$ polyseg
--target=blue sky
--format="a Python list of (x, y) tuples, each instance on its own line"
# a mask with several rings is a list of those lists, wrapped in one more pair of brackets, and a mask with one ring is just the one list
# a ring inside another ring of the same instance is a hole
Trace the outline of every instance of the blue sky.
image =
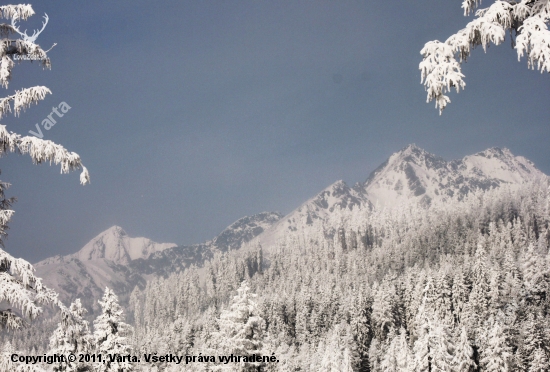
[(519, 61), (508, 39), (503, 45), (475, 51), (462, 70), (466, 76), (466, 91), (451, 95), (452, 102), (440, 117), (432, 102), (427, 105), (418, 67), (422, 45), (433, 39), (444, 40), (466, 24), (459, 1), (424, 0), (404, 3), (358, 1), (274, 1), (270, 0), (216, 1), (85, 1), (33, 1), (36, 14), (20, 28), (39, 28), (43, 12), (49, 14), (49, 23), (36, 42), (45, 48), (58, 44), (50, 53), (52, 70), (44, 70), (35, 63), (23, 62), (15, 67), (13, 79), (4, 96), (26, 86), (46, 85), (54, 94), (16, 118), (7, 116), (2, 122), (11, 130), (25, 134), (63, 101), (72, 107), (44, 136), (80, 154), (92, 177), (91, 185), (83, 187), (78, 184), (78, 172), (60, 176), (58, 166), (32, 165), (29, 157), (10, 155), (1, 159), (1, 180), (13, 184), (7, 194), (18, 198), (5, 249), (32, 262), (54, 255), (73, 253), (101, 231), (117, 223), (133, 236), (145, 236), (157, 241), (187, 244), (209, 240), (237, 218), (265, 211), (287, 213), (339, 178), (350, 184), (363, 180), (390, 155), (411, 142), (450, 161), (498, 145), (530, 159), (545, 173), (550, 173), (549, 76), (529, 69), (525, 60)]

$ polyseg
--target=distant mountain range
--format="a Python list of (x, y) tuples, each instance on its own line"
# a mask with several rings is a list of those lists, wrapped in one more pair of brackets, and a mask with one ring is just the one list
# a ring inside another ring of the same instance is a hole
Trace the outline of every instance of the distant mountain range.
[(504, 184), (517, 185), (546, 175), (537, 169), (532, 162), (520, 156), (515, 156), (507, 149), (491, 148), (460, 160), (446, 161), (414, 145), (410, 145), (392, 155), (363, 182), (350, 187), (344, 181), (337, 181), (284, 217), (278, 213), (266, 212), (240, 219), (229, 226), (215, 238), (205, 243), (185, 246), (168, 243), (157, 243), (145, 238), (130, 238), (119, 226), (114, 226), (95, 237), (79, 251), (67, 256), (56, 256), (35, 264), (38, 276), (49, 286), (55, 289), (66, 303), (80, 297), (88, 309), (97, 311), (97, 301), (106, 286), (113, 288), (121, 297), (123, 301), (136, 285), (143, 286), (150, 277), (156, 275), (166, 276), (194, 264), (199, 264), (217, 253), (241, 248), (245, 243), (253, 241), (268, 249), (288, 232), (306, 229), (317, 219), (326, 219), (337, 209), (360, 207), (373, 208), (393, 207), (407, 201), (415, 200), (428, 207), (433, 200), (465, 195), (478, 188), (484, 190)]
[(78, 297), (91, 312), (98, 310), (97, 300), (101, 297), (106, 286), (115, 290), (123, 302), (136, 285), (142, 287), (152, 275), (161, 275), (165, 276), (183, 269), (192, 264), (199, 264), (206, 259), (212, 258), (215, 252), (224, 252), (228, 250), (239, 249), (242, 245), (258, 235), (278, 221), (281, 217), (279, 213), (265, 212), (249, 217), (244, 217), (233, 223), (214, 239), (201, 244), (182, 246), (170, 243), (156, 243), (146, 238), (130, 238), (121, 227), (114, 226), (106, 230), (94, 238), (79, 251), (73, 254), (48, 258), (35, 264), (36, 274), (43, 279), (45, 284), (54, 289), (60, 294), (60, 298), (67, 304)]
[(515, 156), (507, 149), (491, 148), (473, 155), (467, 156), (460, 160), (446, 161), (440, 157), (433, 155), (414, 145), (410, 145), (394, 154), (373, 172), (363, 184), (356, 185), (355, 189), (375, 205), (384, 206), (393, 206), (405, 200), (416, 199), (425, 204), (429, 204), (431, 200), (454, 196), (455, 194), (464, 195), (478, 188), (485, 190), (505, 184), (519, 184), (538, 177), (545, 177), (543, 173), (536, 168), (532, 162), (522, 156)]

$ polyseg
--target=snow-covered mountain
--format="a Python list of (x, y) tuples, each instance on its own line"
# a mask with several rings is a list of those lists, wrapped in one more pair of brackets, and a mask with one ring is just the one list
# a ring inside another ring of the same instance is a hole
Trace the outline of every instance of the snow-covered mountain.
[(303, 231), (313, 224), (314, 220), (322, 220), (326, 218), (337, 209), (351, 209), (355, 207), (371, 207), (372, 205), (361, 190), (357, 190), (348, 186), (344, 181), (339, 180), (322, 191), (282, 218), (270, 228), (256, 238), (256, 242), (269, 249), (271, 245), (275, 244), (288, 232), (292, 232)]
[(271, 246), (280, 240), (289, 232), (299, 232), (307, 230), (315, 220), (325, 220), (339, 209), (392, 207), (404, 201), (415, 200), (427, 206), (434, 200), (463, 195), (478, 188), (487, 189), (505, 184), (515, 185), (540, 177), (546, 177), (532, 162), (520, 156), (515, 156), (507, 149), (491, 148), (460, 160), (446, 161), (412, 144), (391, 156), (364, 181), (350, 188), (343, 180), (334, 183), (284, 217), (277, 213), (266, 212), (240, 219), (229, 226), (215, 238), (204, 243), (187, 246), (153, 242), (145, 238), (131, 238), (119, 227), (115, 226), (98, 235), (76, 253), (67, 256), (50, 258), (35, 265), (38, 276), (61, 294), (61, 298), (67, 301), (80, 296), (90, 309), (107, 285), (114, 289), (123, 299), (136, 285), (143, 286), (152, 275), (166, 276), (212, 257), (215, 252), (223, 252), (241, 248), (246, 242), (260, 243), (268, 253)]
[(275, 212), (263, 212), (252, 216), (241, 218), (226, 228), (215, 238), (204, 243), (177, 247), (158, 252), (152, 255), (147, 259), (138, 259), (129, 263), (128, 267), (131, 273), (138, 273), (143, 276), (154, 275), (158, 275), (167, 276), (174, 272), (179, 271), (193, 264), (199, 264), (208, 259), (212, 258), (216, 252), (224, 252), (232, 250), (240, 249), (244, 244), (249, 242), (269, 229), (281, 219), (282, 215)]
[(55, 256), (34, 264), (38, 277), (42, 278), (45, 284), (57, 291), (66, 304), (79, 297), (87, 308), (97, 310), (97, 301), (103, 293), (106, 286), (114, 289), (123, 301), (136, 285), (143, 287), (151, 275), (167, 275), (212, 257), (215, 252), (237, 249), (261, 233), (282, 217), (279, 213), (265, 212), (249, 217), (244, 217), (230, 225), (217, 237), (205, 243), (188, 246), (178, 246), (172, 243), (157, 243), (145, 238), (131, 238), (120, 226), (113, 226), (95, 237), (76, 253), (64, 256)]
[(540, 177), (546, 177), (532, 162), (521, 156), (514, 156), (508, 149), (491, 148), (473, 155), (467, 156), (460, 160), (447, 161), (412, 144), (393, 154), (382, 164), (369, 175), (366, 181), (350, 187), (343, 181), (337, 181), (290, 213), (257, 238), (258, 242), (269, 251), (269, 247), (279, 241), (284, 234), (290, 231), (304, 231), (317, 219), (326, 219), (336, 208), (349, 209), (359, 206), (365, 208), (390, 208), (406, 201), (415, 200), (428, 207), (432, 200), (464, 195), (479, 188), (484, 190), (504, 184), (515, 185)]
[(446, 161), (414, 145), (410, 145), (393, 155), (370, 175), (365, 182), (354, 187), (357, 191), (362, 193), (372, 204), (379, 207), (396, 205), (405, 200), (416, 199), (425, 204), (429, 204), (433, 199), (464, 195), (478, 188), (487, 189), (505, 184), (520, 184), (531, 179), (545, 175), (537, 169), (532, 162), (521, 156), (515, 156), (507, 149), (491, 148), (473, 155), (467, 156), (460, 160)]
[(82, 249), (75, 253), (67, 256), (58, 256), (47, 259), (36, 264), (35, 267), (53, 263), (68, 262), (75, 258), (81, 261), (95, 261), (103, 259), (109, 260), (116, 264), (127, 265), (130, 261), (141, 258), (146, 259), (153, 253), (162, 251), (169, 248), (178, 246), (173, 243), (156, 243), (147, 238), (139, 237), (133, 238), (128, 236), (124, 230), (118, 226), (113, 226), (98, 235), (85, 245)]
[(91, 308), (96, 304), (94, 300), (101, 296), (106, 285), (114, 288), (120, 293), (131, 291), (138, 282), (134, 280), (129, 281), (127, 270), (123, 269), (124, 265), (128, 265), (132, 260), (149, 258), (151, 254), (176, 247), (174, 243), (157, 243), (142, 237), (133, 238), (128, 236), (124, 230), (118, 226), (113, 226), (95, 237), (76, 253), (65, 256), (55, 256), (39, 262), (34, 265), (39, 277), (43, 278), (44, 282), (59, 293), (61, 299), (67, 302), (79, 297)]

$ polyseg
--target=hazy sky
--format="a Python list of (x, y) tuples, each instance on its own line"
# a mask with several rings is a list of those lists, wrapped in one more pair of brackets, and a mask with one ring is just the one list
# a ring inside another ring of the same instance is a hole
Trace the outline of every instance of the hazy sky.
[(91, 175), (92, 184), (80, 187), (77, 172), (59, 176), (59, 166), (33, 166), (28, 156), (10, 155), (1, 159), (1, 180), (12, 184), (7, 195), (18, 197), (6, 247), (9, 252), (34, 262), (49, 256), (75, 252), (97, 234), (115, 224), (124, 228), (131, 236), (145, 236), (157, 241), (189, 244), (211, 239), (236, 219), (264, 211), (288, 212), (340, 178), (350, 184), (363, 180), (390, 155), (411, 142), (450, 161), (498, 145), (531, 159), (540, 170), (550, 174), (550, 76), (527, 69), (526, 60), (519, 61), (508, 39), (502, 46), (476, 50), (465, 66), (466, 91), (451, 95), (452, 102), (440, 117), (432, 102), (428, 105), (418, 69), (421, 47), (431, 39), (444, 40), (466, 24), (459, 1), (422, 0), (413, 2), (293, 0), (93, 1), (33, 1), (36, 14), (20, 28), (39, 28), (42, 14), (49, 14), (49, 23), (36, 42), (45, 48), (58, 44), (50, 53), (53, 67), (50, 71), (28, 62), (17, 65), (6, 95), (24, 87), (46, 85), (54, 94), (17, 118), (7, 117), (1, 121), (11, 130), (25, 134), (63, 101), (72, 107), (44, 136), (80, 154)]

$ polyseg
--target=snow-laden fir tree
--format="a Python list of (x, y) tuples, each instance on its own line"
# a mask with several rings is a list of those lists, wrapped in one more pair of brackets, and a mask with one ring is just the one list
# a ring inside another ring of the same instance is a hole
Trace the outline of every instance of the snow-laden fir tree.
[(321, 355), (321, 360), (319, 372), (330, 372), (334, 371), (347, 372), (355, 371), (358, 363), (357, 353), (350, 326), (344, 322), (342, 322), (334, 327), (332, 331), (328, 333), (326, 340), (324, 344), (325, 348)]
[[(131, 327), (124, 322), (124, 317), (123, 310), (118, 302), (118, 298), (111, 289), (107, 287), (101, 301), (98, 301), (102, 309), (102, 314), (97, 317), (94, 321), (94, 336), (96, 347), (95, 354), (102, 354), (106, 359), (108, 355), (115, 356), (113, 355), (125, 356), (129, 355), (132, 349), (130, 345), (128, 336), (131, 331)], [(133, 370), (133, 364), (125, 360), (118, 360), (112, 361), (108, 359), (103, 363), (97, 363), (95, 366), (95, 371), (100, 372), (125, 372)]]
[[(0, 309), (0, 328), (18, 329), (23, 326), (25, 318), (34, 319), (42, 312), (40, 304), (53, 304), (59, 306), (64, 313), (62, 321), (68, 321), (71, 316), (68, 310), (58, 301), (56, 293), (43, 285), (41, 280), (34, 275), (34, 268), (25, 260), (16, 258), (0, 248), (0, 303), (9, 305)], [(25, 35), (21, 38), (13, 38), (12, 35), (21, 35), (14, 21), (24, 21), (35, 13), (30, 5), (0, 5), (0, 18), (11, 20), (12, 25), (0, 24), (0, 85), (7, 89), (11, 78), (14, 65), (13, 56), (26, 57), (40, 61), (45, 68), (50, 68), (50, 61), (45, 51), (30, 38)], [(24, 136), (7, 129), (5, 125), (0, 125), (0, 157), (9, 153), (28, 154), (36, 165), (47, 162), (61, 165), (61, 174), (75, 169), (82, 168), (80, 180), (83, 185), (89, 182), (89, 175), (78, 154), (68, 151), (62, 146), (50, 141), (31, 136)], [(0, 120), (11, 111), (17, 117), (26, 109), (44, 99), (51, 91), (42, 85), (18, 90), (8, 96), (0, 99)], [(6, 198), (4, 193), (10, 184), (0, 181), (0, 245), (3, 246), (1, 239), (7, 235), (8, 224), (14, 212), (11, 208), (14, 199)]]
[[(428, 42), (420, 52), (424, 57), (419, 67), (422, 75), (422, 81), (427, 91), (427, 102), (435, 100), (435, 105), (441, 113), (450, 100), (446, 93), (455, 88), (457, 92), (465, 88), (464, 76), (461, 70), (461, 64), (470, 56), (471, 50), (478, 46), (482, 47), (485, 52), (490, 43), (498, 45), (504, 41), (508, 32), (512, 38), (512, 44), (516, 50), (519, 59), (525, 55), (527, 57), (528, 67), (543, 72), (550, 72), (550, 33), (548, 26), (550, 19), (550, 3), (546, 0), (496, 0), (488, 8), (478, 9), (475, 13), (475, 19), (470, 22), (463, 28), (443, 42), (436, 40)], [(462, 6), (465, 16), (470, 15), (481, 4), (481, 0), (462, 0)]]
[(388, 337), (391, 341), (388, 347), (385, 351), (380, 367), (381, 371), (388, 372), (407, 372), (412, 370), (414, 366), (414, 362), (411, 356), (411, 352), (407, 342), (406, 333), (405, 329), (401, 328), (398, 335), (393, 332), (392, 331)]
[[(68, 323), (60, 322), (50, 339), (50, 348), (49, 355), (57, 354), (66, 356), (70, 354), (92, 354), (94, 349), (94, 341), (89, 329), (89, 323), (83, 317), (87, 310), (81, 306), (80, 299), (76, 299), (71, 305), (69, 309), (73, 317), (73, 323)], [(63, 361), (53, 366), (53, 371), (58, 372), (79, 372), (91, 370), (91, 366), (89, 363), (81, 362), (79, 357), (76, 361)]]
[(380, 343), (377, 338), (373, 338), (370, 345), (368, 355), (370, 371), (374, 372), (378, 372), (381, 370), (380, 367), (384, 351), (382, 349), (384, 345)]
[(460, 333), (458, 341), (456, 344), (455, 352), (453, 362), (454, 367), (456, 372), (471, 372), (475, 370), (476, 365), (473, 359), (473, 355), (474, 353), (469, 340), (466, 329), (462, 326)]
[(489, 319), (489, 328), (486, 332), (485, 339), (485, 344), (481, 354), (482, 357), (480, 361), (483, 371), (490, 372), (505, 372), (509, 371), (509, 359), (510, 355), (509, 350), (501, 324), (497, 320)]
[[(239, 289), (237, 290), (238, 294), (233, 297), (228, 309), (222, 311), (218, 322), (219, 326), (219, 332), (215, 333), (211, 341), (211, 345), (216, 351), (217, 355), (228, 355), (242, 356), (262, 355), (265, 324), (264, 319), (260, 316), (260, 312), (256, 300), (257, 294), (250, 293), (250, 289), (247, 282), (243, 281)], [(230, 363), (216, 366), (217, 370), (244, 371), (256, 371), (263, 364), (259, 362), (243, 362), (239, 363)]]

